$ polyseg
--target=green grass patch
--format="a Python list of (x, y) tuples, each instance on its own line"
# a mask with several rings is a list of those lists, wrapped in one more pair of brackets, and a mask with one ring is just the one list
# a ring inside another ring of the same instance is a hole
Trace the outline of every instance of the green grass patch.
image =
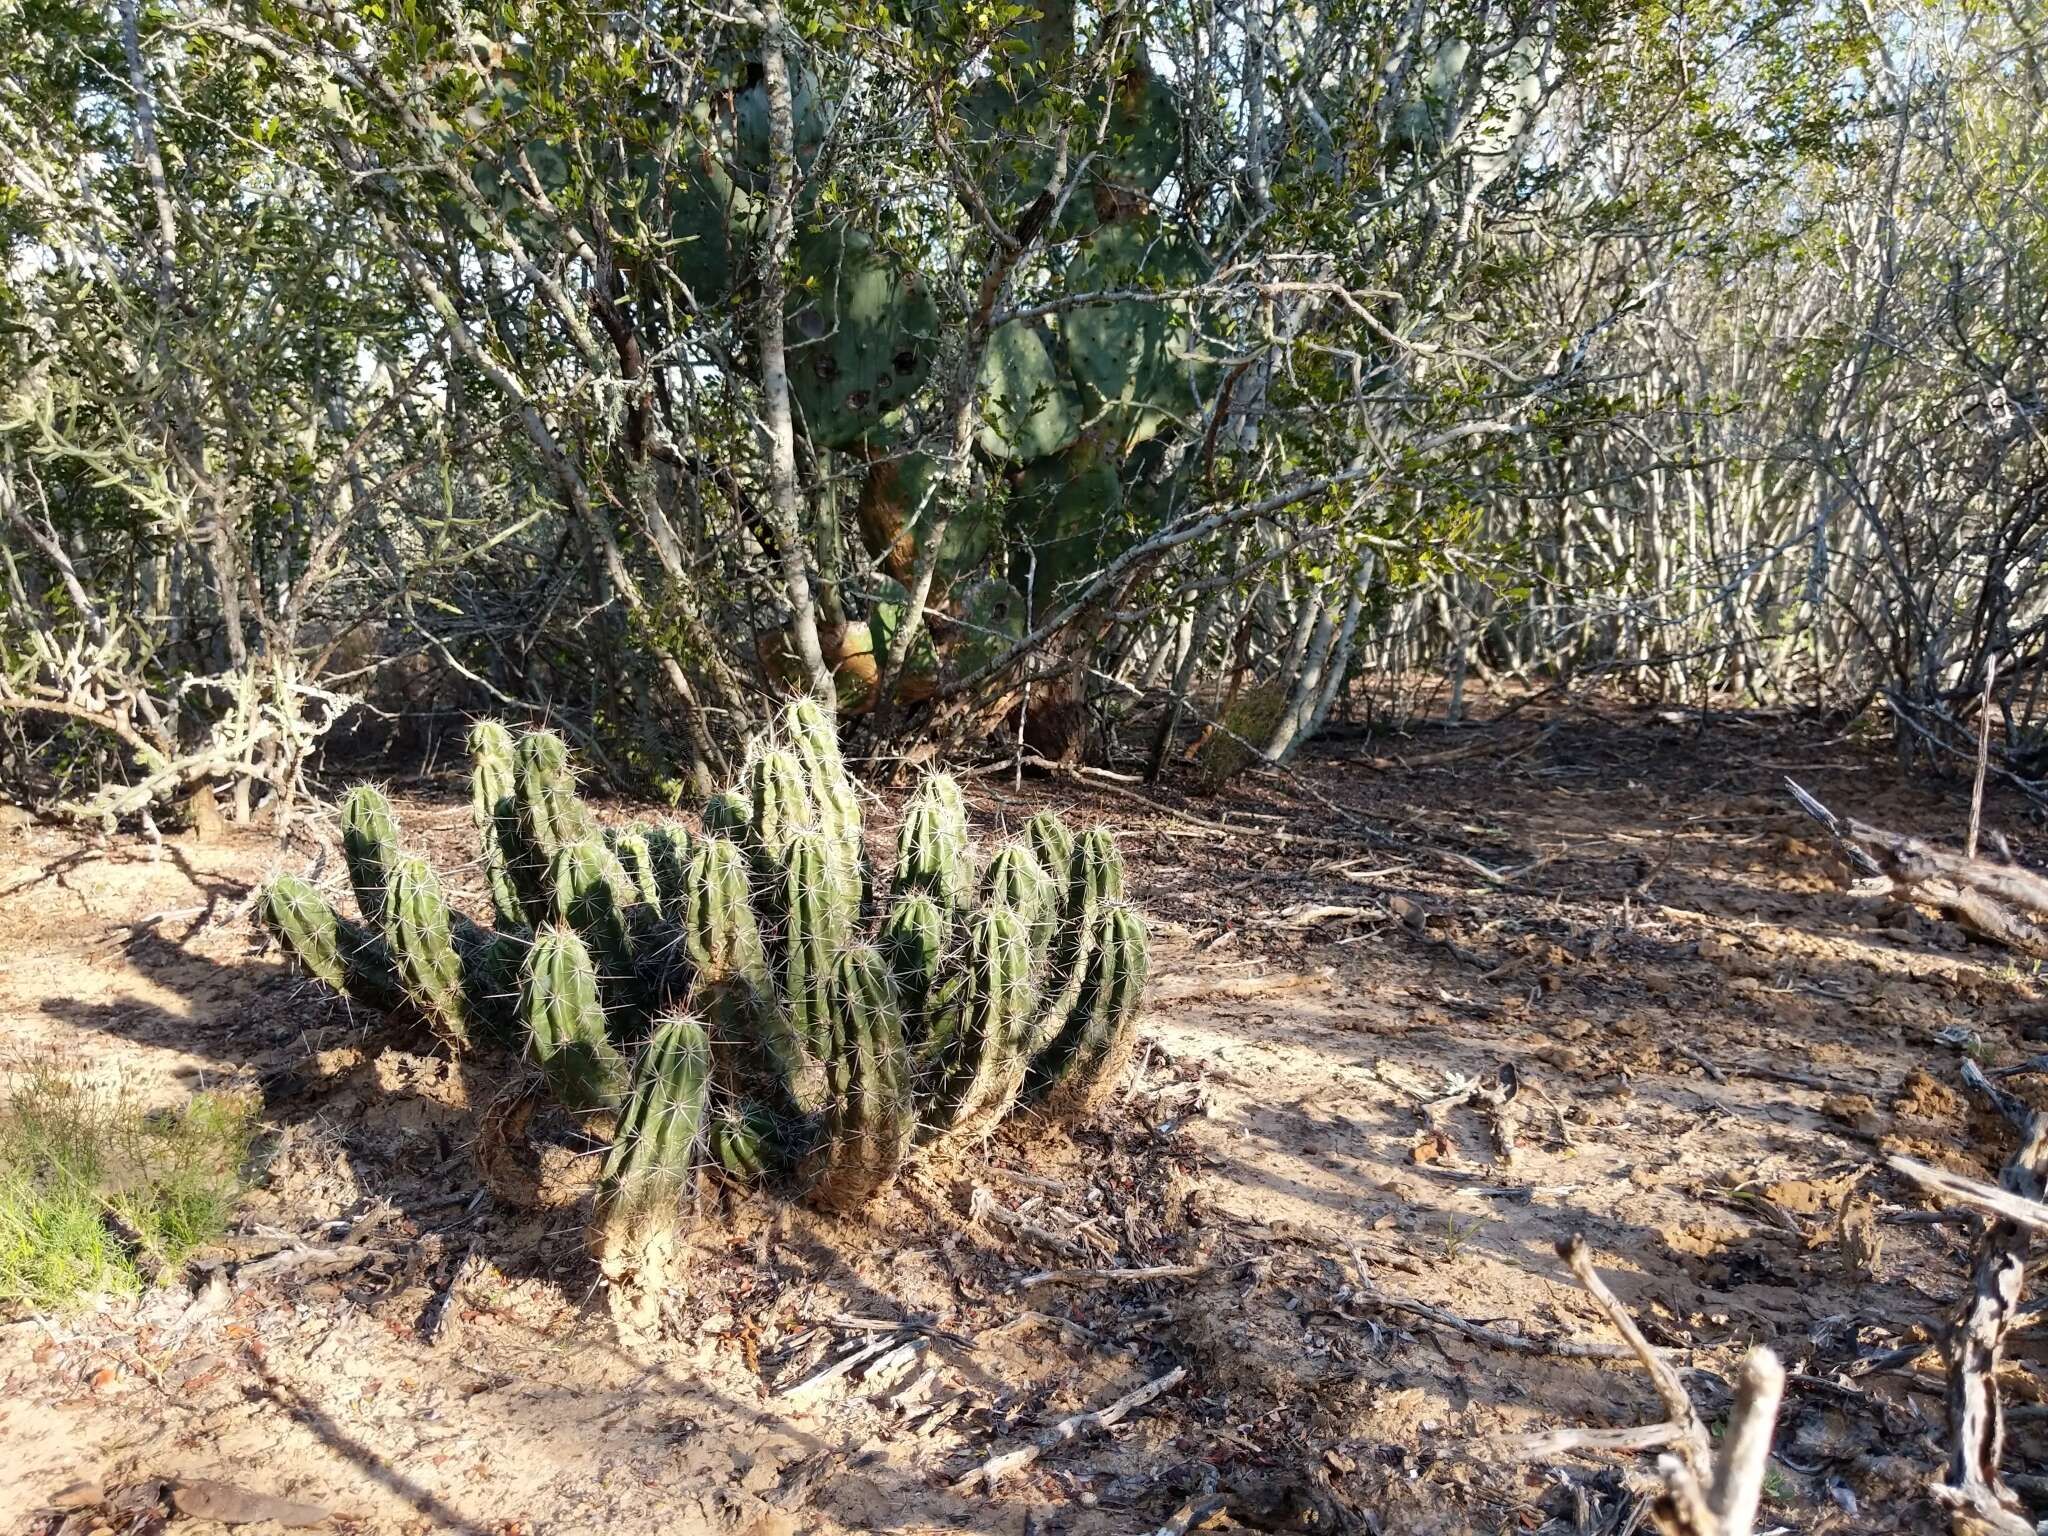
[(246, 1093), (202, 1092), (174, 1110), (144, 1111), (122, 1091), (97, 1088), (41, 1068), (23, 1077), (0, 1107), (0, 1308), (61, 1309), (91, 1294), (128, 1293), (178, 1268), (193, 1251), (221, 1237), (243, 1187), (243, 1172), (257, 1127), (257, 1101)]

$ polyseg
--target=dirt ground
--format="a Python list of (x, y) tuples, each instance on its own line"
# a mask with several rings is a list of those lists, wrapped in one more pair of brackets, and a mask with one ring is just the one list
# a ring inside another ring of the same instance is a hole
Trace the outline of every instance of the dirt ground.
[[(1652, 1457), (1569, 1453), (1520, 1462), (1497, 1442), (1541, 1428), (1649, 1424), (1663, 1414), (1634, 1365), (1554, 1355), (1553, 1342), (1615, 1339), (1555, 1255), (1578, 1232), (1654, 1343), (1676, 1350), (1709, 1421), (1726, 1413), (1735, 1362), (1765, 1342), (1793, 1369), (1763, 1525), (1804, 1532), (1936, 1529), (1924, 1488), (1946, 1456), (1938, 1356), (1859, 1374), (1857, 1357), (1929, 1340), (1966, 1285), (1968, 1228), (1930, 1220), (1881, 1159), (1896, 1150), (1986, 1176), (2008, 1143), (1955, 1092), (1962, 1052), (2000, 1064), (2043, 1050), (2048, 998), (2036, 977), (1932, 915), (1842, 895), (1826, 841), (1780, 789), (1788, 772), (1837, 809), (1904, 830), (1955, 836), (1962, 791), (1902, 781), (1883, 750), (1778, 719), (1677, 717), (1615, 706), (1321, 746), (1295, 780), (1254, 779), (1214, 801), (1156, 794), (1179, 818), (1103, 784), (970, 780), (979, 831), (998, 832), (1045, 804), (1119, 830), (1156, 950), (1141, 1060), (1115, 1106), (1074, 1132), (1014, 1122), (981, 1151), (917, 1169), (861, 1220), (721, 1195), (704, 1212), (668, 1338), (623, 1347), (593, 1289), (574, 1214), (503, 1209), (480, 1187), (471, 1149), (493, 1080), (365, 1020), (286, 972), (247, 919), (255, 883), (287, 867), (339, 884), (338, 859), (253, 834), (152, 850), (19, 823), (0, 833), (0, 1005), (8, 1070), (42, 1058), (165, 1100), (221, 1082), (260, 1089), (268, 1127), (257, 1184), (229, 1243), (187, 1282), (77, 1315), (0, 1323), (0, 1530), (46, 1529), (35, 1510), (72, 1479), (211, 1478), (332, 1510), (328, 1528), (362, 1532), (1151, 1533), (1192, 1504), (1215, 1531), (1631, 1532), (1643, 1521)], [(951, 1486), (979, 1461), (1182, 1367), (1185, 1376), (1113, 1428), (1061, 1443), (992, 1490)], [(2007, 1387), (2014, 1472), (2048, 1466), (2048, 1382), (2039, 1332), (2020, 1335)], [(459, 863), (470, 839), (462, 787), (446, 772), (394, 785), (407, 835)], [(2025, 855), (2037, 831), (1995, 796), (1987, 817)], [(1520, 1089), (1498, 1114), (1464, 1091), (1506, 1078)], [(1154, 1277), (1062, 1279), (1049, 1272), (1159, 1267)], [(1410, 1305), (1438, 1308), (1496, 1336), (1487, 1342)], [(870, 821), (891, 825), (898, 796), (881, 792)]]

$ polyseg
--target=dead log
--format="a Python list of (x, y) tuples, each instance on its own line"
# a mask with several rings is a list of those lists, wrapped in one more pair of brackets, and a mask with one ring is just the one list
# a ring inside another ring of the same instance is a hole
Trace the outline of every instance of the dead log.
[(2048, 915), (2048, 879), (2019, 865), (1964, 855), (1937, 847), (1923, 839), (1836, 815), (1789, 777), (1784, 782), (1800, 808), (1827, 830), (1850, 864), (1881, 892), (1933, 907), (1979, 937), (2033, 957), (2048, 958), (2048, 929), (2026, 914)]

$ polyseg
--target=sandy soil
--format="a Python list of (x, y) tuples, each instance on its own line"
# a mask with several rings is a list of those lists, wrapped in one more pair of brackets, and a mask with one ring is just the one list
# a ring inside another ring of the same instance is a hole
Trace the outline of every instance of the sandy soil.
[[(1118, 1105), (1075, 1132), (1012, 1124), (979, 1153), (917, 1170), (861, 1221), (746, 1198), (709, 1204), (666, 1339), (623, 1347), (595, 1297), (574, 1214), (503, 1209), (481, 1189), (470, 1151), (496, 1078), (362, 1020), (283, 970), (246, 919), (254, 883), (287, 866), (338, 881), (335, 858), (249, 834), (161, 851), (20, 825), (0, 834), (0, 1007), (9, 1069), (43, 1056), (166, 1100), (220, 1081), (260, 1088), (269, 1125), (260, 1180), (231, 1241), (185, 1284), (78, 1315), (0, 1325), (0, 1530), (53, 1528), (36, 1510), (71, 1479), (214, 1478), (332, 1510), (329, 1528), (370, 1532), (1151, 1532), (1191, 1501), (1221, 1501), (1219, 1531), (1630, 1531), (1641, 1518), (1650, 1458), (1566, 1455), (1520, 1465), (1491, 1442), (1539, 1428), (1652, 1422), (1657, 1400), (1633, 1366), (1496, 1348), (1405, 1309), (1417, 1301), (1529, 1341), (1613, 1339), (1552, 1249), (1578, 1231), (1654, 1342), (1679, 1350), (1708, 1418), (1725, 1412), (1734, 1362), (1761, 1341), (1794, 1364), (1766, 1521), (1802, 1531), (1927, 1530), (1939, 1523), (1922, 1490), (1944, 1456), (1938, 1360), (1858, 1376), (1857, 1356), (1929, 1338), (1964, 1286), (1967, 1230), (1926, 1221), (1881, 1157), (1898, 1149), (1985, 1175), (2007, 1145), (1953, 1090), (1963, 1049), (1997, 1064), (2042, 1050), (2048, 1000), (2036, 979), (1932, 916), (1842, 896), (1824, 840), (1784, 800), (1782, 773), (1865, 819), (1944, 836), (1960, 821), (1954, 787), (1903, 786), (1882, 754), (1781, 723), (1606, 710), (1323, 747), (1296, 783), (1255, 779), (1224, 800), (1159, 802), (1252, 830), (1226, 837), (1102, 787), (974, 781), (976, 819), (993, 832), (1046, 803), (1117, 826), (1158, 939), (1145, 1049)], [(1183, 1380), (1115, 1428), (1058, 1446), (990, 1492), (949, 1486), (980, 1460), (1182, 1366)], [(395, 785), (407, 833), (460, 863), (469, 839), (460, 788), (444, 777)], [(2011, 1377), (2014, 1471), (2048, 1461), (2041, 1334), (2022, 1335)], [(1507, 1072), (1521, 1088), (1500, 1116), (1456, 1096)], [(1166, 1277), (1071, 1282), (1045, 1270), (1178, 1267)], [(2025, 843), (2018, 809), (1993, 803), (1990, 821)]]

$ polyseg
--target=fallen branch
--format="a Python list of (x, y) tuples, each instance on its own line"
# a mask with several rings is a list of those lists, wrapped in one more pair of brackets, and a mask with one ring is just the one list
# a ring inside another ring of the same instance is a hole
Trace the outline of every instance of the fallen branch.
[(971, 1493), (978, 1484), (993, 1492), (1002, 1479), (1030, 1464), (1046, 1452), (1093, 1430), (1106, 1429), (1121, 1421), (1125, 1416), (1176, 1387), (1187, 1375), (1185, 1366), (1178, 1366), (1101, 1409), (1067, 1417), (1043, 1433), (1033, 1442), (990, 1457), (951, 1485), (955, 1493)]
[(2020, 866), (1949, 852), (1912, 836), (1890, 832), (1853, 819), (1839, 818), (1789, 777), (1784, 782), (1801, 808), (1827, 831), (1856, 870), (1880, 882), (1885, 893), (1934, 906), (1980, 937), (2031, 956), (2048, 958), (2048, 930), (2024, 913), (2048, 914), (2048, 880)]
[(1931, 1194), (1995, 1218), (2010, 1221), (2037, 1234), (2048, 1235), (2048, 1205), (1991, 1185), (1899, 1155), (1887, 1158), (1887, 1165)]
[(1193, 1278), (1209, 1272), (1214, 1266), (1207, 1264), (1167, 1264), (1132, 1268), (1078, 1269), (1074, 1268), (1040, 1271), (1022, 1277), (1015, 1282), (1017, 1289), (1028, 1289), (1047, 1284), (1095, 1284)]
[(1601, 1448), (1636, 1449), (1663, 1443), (1677, 1450), (1658, 1459), (1665, 1486), (1651, 1513), (1666, 1536), (1751, 1536), (1786, 1376), (1783, 1367), (1769, 1349), (1754, 1349), (1742, 1365), (1734, 1407), (1718, 1455), (1677, 1373), (1645, 1339), (1624, 1306), (1598, 1275), (1582, 1235), (1558, 1244), (1558, 1252), (1648, 1372), (1667, 1411), (1667, 1421), (1636, 1431), (1560, 1431), (1554, 1438), (1560, 1449)]

